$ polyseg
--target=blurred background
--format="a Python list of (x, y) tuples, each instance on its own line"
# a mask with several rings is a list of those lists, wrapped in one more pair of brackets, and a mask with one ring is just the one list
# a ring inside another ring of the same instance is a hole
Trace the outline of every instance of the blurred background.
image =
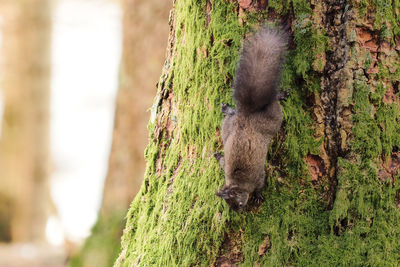
[(125, 215), (129, 205), (140, 186), (145, 168), (143, 156), (147, 140), (147, 124), (151, 105), (156, 92), (156, 84), (162, 71), (168, 36), (168, 15), (172, 5), (171, 1), (141, 0), (0, 0), (0, 222), (0, 266), (111, 266), (118, 253)]

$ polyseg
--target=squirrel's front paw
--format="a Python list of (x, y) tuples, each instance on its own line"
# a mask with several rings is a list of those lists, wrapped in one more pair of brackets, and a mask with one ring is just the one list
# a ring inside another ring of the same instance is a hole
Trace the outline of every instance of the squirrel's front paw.
[(287, 88), (287, 89), (278, 93), (278, 97), (280, 101), (286, 101), (290, 94), (290, 88)]

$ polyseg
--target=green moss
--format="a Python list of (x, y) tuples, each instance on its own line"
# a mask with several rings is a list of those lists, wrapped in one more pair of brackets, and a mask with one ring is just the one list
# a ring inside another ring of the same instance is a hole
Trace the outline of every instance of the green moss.
[[(175, 114), (174, 131), (169, 139), (165, 137), (156, 143), (151, 142), (146, 151), (146, 158), (149, 163), (146, 173), (145, 184), (132, 204), (127, 224), (129, 230), (123, 239), (126, 250), (125, 261), (127, 265), (140, 261), (140, 265), (176, 265), (185, 266), (197, 264), (203, 265), (216, 258), (218, 251), (214, 248), (221, 246), (229, 213), (215, 195), (215, 191), (223, 182), (223, 176), (215, 159), (211, 156), (218, 146), (215, 132), (220, 126), (222, 115), (219, 110), (221, 102), (232, 102), (230, 85), (225, 82), (233, 76), (239, 49), (245, 30), (239, 23), (234, 11), (235, 6), (217, 2), (213, 4), (210, 24), (205, 28), (206, 20), (204, 11), (206, 2), (176, 3), (176, 42), (174, 63), (169, 74), (171, 80), (169, 89), (174, 95)], [(157, 173), (156, 161), (161, 161), (162, 173)], [(160, 147), (166, 148), (158, 152)], [(210, 166), (207, 170), (202, 166)], [(150, 138), (154, 138), (153, 131)]]
[[(323, 66), (315, 67), (315, 61), (328, 50), (328, 40), (323, 31), (311, 20), (312, 10), (307, 1), (269, 1), (269, 9), (286, 14), (293, 6), (293, 25), (295, 48), (289, 53), (283, 76), (282, 87), (291, 89), (290, 98), (283, 103), (284, 123), (284, 136), (273, 142), (268, 157), (270, 161), (279, 162), (279, 166), (270, 166), (264, 195), (266, 200), (259, 209), (238, 214), (229, 210), (228, 206), (215, 196), (215, 192), (224, 182), (223, 172), (211, 155), (221, 146), (216, 134), (221, 124), (220, 102), (232, 103), (231, 86), (241, 41), (245, 34), (265, 19), (267, 13), (245, 14), (246, 21), (241, 25), (237, 16), (235, 4), (224, 1), (212, 1), (211, 17), (208, 26), (206, 19), (206, 1), (177, 1), (175, 9), (176, 38), (173, 63), (164, 89), (173, 94), (173, 112), (163, 116), (164, 121), (170, 119), (172, 131), (170, 136), (166, 132), (156, 137), (154, 121), (150, 126), (150, 143), (146, 150), (147, 169), (143, 186), (133, 202), (127, 217), (127, 224), (122, 243), (123, 251), (115, 266), (209, 266), (216, 260), (226, 233), (233, 231), (242, 237), (240, 249), (244, 257), (244, 266), (252, 266), (256, 261), (262, 266), (287, 265), (305, 266), (352, 265), (390, 265), (398, 262), (400, 253), (400, 229), (397, 225), (400, 218), (395, 206), (394, 196), (399, 188), (398, 183), (383, 182), (378, 178), (379, 160), (382, 153), (389, 154), (399, 141), (398, 105), (377, 104), (384, 96), (384, 85), (373, 92), (362, 70), (356, 73), (351, 100), (353, 111), (354, 137), (349, 149), (349, 158), (339, 158), (338, 189), (333, 209), (329, 212), (320, 198), (320, 191), (312, 186), (305, 158), (308, 153), (318, 154), (321, 140), (315, 140), (309, 104), (305, 100), (319, 94)], [(264, 255), (259, 255), (258, 248), (264, 241), (267, 235), (270, 243)], [(397, 74), (389, 71), (384, 79), (395, 80)], [(395, 121), (387, 117), (394, 116)]]
[(391, 37), (393, 33), (397, 35), (400, 33), (400, 26), (398, 18), (399, 12), (400, 1), (396, 0), (373, 0), (373, 6), (375, 6), (376, 18), (374, 25), (377, 29), (381, 29), (382, 37)]
[(380, 35), (382, 39), (391, 39), (395, 35), (400, 35), (400, 0), (362, 0), (360, 1), (352, 1), (358, 13), (359, 20), (363, 20), (367, 15), (369, 9), (374, 16), (374, 28), (380, 31)]
[[(296, 66), (295, 70), (297, 74), (299, 74), (307, 80), (311, 80), (314, 84), (316, 82), (311, 78), (313, 77), (309, 78), (311, 68), (316, 57), (316, 55), (320, 55), (326, 51), (328, 47), (328, 38), (321, 31), (316, 29), (312, 22), (306, 14), (301, 14), (297, 20), (294, 26), (294, 39), (296, 43), (296, 48), (294, 52), (293, 61), (293, 66)], [(319, 66), (316, 70), (320, 72), (323, 70), (323, 65), (319, 65)], [(315, 86), (311, 86), (311, 88), (315, 89)]]
[[(128, 217), (127, 232), (123, 237), (124, 259), (119, 264), (128, 266), (132, 264), (149, 265), (208, 265), (215, 260), (227, 229), (228, 223), (234, 230), (244, 229), (244, 250), (246, 261), (256, 256), (250, 248), (256, 246), (265, 232), (271, 231), (268, 226), (282, 219), (278, 215), (284, 215), (285, 224), (283, 228), (275, 227), (276, 231), (271, 233), (275, 248), (279, 239), (284, 251), (276, 255), (275, 262), (293, 257), (290, 248), (280, 238), (282, 234), (287, 235), (289, 228), (308, 215), (300, 215), (294, 208), (298, 199), (292, 194), (296, 194), (301, 190), (296, 186), (289, 188), (282, 184), (275, 184), (277, 188), (268, 187), (268, 191), (274, 192), (268, 198), (269, 205), (263, 207), (261, 213), (240, 215), (230, 211), (226, 205), (215, 196), (215, 191), (223, 184), (224, 176), (217, 163), (211, 156), (218, 146), (215, 130), (220, 128), (222, 116), (219, 109), (221, 101), (232, 103), (230, 83), (232, 79), (244, 34), (252, 29), (257, 22), (264, 20), (265, 13), (255, 14), (248, 14), (245, 26), (241, 26), (235, 12), (235, 5), (222, 2), (213, 3), (210, 24), (205, 29), (205, 0), (202, 4), (176, 2), (176, 42), (174, 64), (170, 73), (174, 102), (177, 106), (175, 131), (165, 150), (157, 151), (168, 142), (165, 138), (158, 143), (151, 142), (146, 151), (146, 158), (149, 163), (146, 174), (144, 185), (132, 204)], [(299, 178), (308, 176), (303, 158), (309, 151), (317, 151), (320, 142), (314, 140), (310, 126), (312, 122), (310, 116), (305, 110), (305, 104), (302, 100), (306, 91), (315, 91), (320, 86), (311, 67), (315, 55), (322, 52), (326, 44), (326, 38), (321, 42), (321, 35), (317, 35), (311, 24), (307, 23), (296, 30), (297, 50), (290, 54), (284, 77), (283, 86), (292, 88), (293, 93), (284, 107), (284, 113), (286, 124), (286, 141), (282, 147), (286, 151), (287, 165), (285, 169), (289, 174), (290, 180), (296, 184)], [(309, 193), (314, 200), (300, 205), (312, 206), (318, 210), (322, 210), (322, 206), (318, 204), (315, 193), (311, 189)], [(296, 3), (296, 12), (301, 15), (302, 10), (310, 14), (310, 9), (300, 6), (305, 3), (300, 1)], [(262, 230), (257, 223), (274, 214), (270, 221)], [(156, 164), (158, 160), (162, 160), (162, 173), (157, 173)], [(297, 63), (305, 60), (309, 62), (298, 71)], [(292, 206), (291, 213), (286, 214), (285, 204)], [(304, 79), (300, 85), (294, 82), (297, 78)], [(281, 192), (286, 192), (287, 197), (282, 197)], [(303, 222), (302, 227), (306, 227), (307, 222)], [(150, 138), (154, 138), (153, 131)], [(271, 178), (270, 183), (276, 181)]]
[[(398, 79), (397, 73), (393, 71), (391, 61), (398, 61), (400, 56), (396, 53), (390, 55), (390, 60), (385, 59), (385, 54), (380, 55), (379, 72), (374, 78), (379, 78), (376, 82), (369, 82), (363, 71), (355, 72), (354, 89), (352, 98), (353, 108), (353, 138), (350, 145), (350, 150), (346, 158), (339, 158), (338, 187), (335, 204), (330, 216), (331, 227), (337, 236), (335, 241), (329, 240), (334, 249), (328, 252), (342, 256), (336, 261), (346, 265), (366, 264), (372, 266), (392, 266), (398, 264), (400, 257), (400, 246), (398, 242), (400, 231), (398, 224), (400, 217), (400, 212), (396, 206), (395, 199), (399, 188), (398, 175), (391, 180), (383, 181), (379, 176), (379, 171), (382, 167), (382, 155), (385, 160), (395, 151), (399, 148), (400, 125), (398, 104), (394, 103), (390, 104), (384, 102), (385, 94)], [(377, 11), (375, 25), (383, 15), (381, 6), (373, 6)], [(385, 3), (375, 2), (380, 5)], [(357, 56), (352, 59), (357, 61)]]

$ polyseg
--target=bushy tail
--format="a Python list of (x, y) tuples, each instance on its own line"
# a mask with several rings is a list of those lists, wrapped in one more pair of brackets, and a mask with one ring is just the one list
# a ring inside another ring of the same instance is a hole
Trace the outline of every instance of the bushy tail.
[(250, 113), (256, 112), (263, 109), (276, 99), (277, 92), (281, 77), (282, 63), (283, 65), (287, 43), (287, 37), (285, 33), (281, 32), (277, 29), (267, 27), (263, 27), (260, 31), (251, 36), (244, 41), (242, 52), (236, 71), (235, 79), (233, 87), (235, 91), (233, 95), (237, 105), (239, 112)]

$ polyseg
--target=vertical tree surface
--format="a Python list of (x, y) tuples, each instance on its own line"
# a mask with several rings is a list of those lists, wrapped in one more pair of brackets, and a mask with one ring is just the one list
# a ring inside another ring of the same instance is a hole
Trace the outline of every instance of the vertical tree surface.
[(0, 211), (2, 233), (1, 240), (9, 240), (23, 242), (45, 240), (45, 228), (50, 206), (49, 182), (48, 178), (49, 154), (49, 118), (51, 31), (51, 15), (50, 0), (11, 0), (2, 2), (1, 11), (3, 18), (3, 48), (1, 69), (4, 111), (0, 143), (0, 201), (3, 207)]
[(168, 1), (148, 0), (123, 0), (122, 4), (123, 14), (123, 50), (120, 71), (120, 83), (117, 97), (112, 146), (109, 161), (108, 171), (105, 184), (102, 205), (98, 221), (92, 230), (92, 234), (85, 243), (79, 254), (74, 257), (70, 264), (72, 266), (111, 266), (117, 257), (120, 249), (120, 239), (124, 225), (126, 213), (133, 198), (139, 189), (142, 181), (145, 167), (144, 156), (144, 150), (148, 140), (147, 125), (149, 118), (149, 112), (156, 90), (156, 85), (165, 55), (165, 51), (168, 35), (168, 16), (172, 3)]
[(118, 209), (125, 213), (133, 197), (139, 190), (143, 177), (145, 165), (143, 152), (147, 144), (148, 137), (146, 127), (150, 116), (148, 110), (151, 106), (156, 90), (156, 84), (165, 54), (165, 48), (168, 36), (168, 15), (172, 4), (164, 0), (160, 5), (159, 1), (126, 0), (122, 1), (123, 14), (123, 51), (120, 72), (120, 84), (117, 99), (112, 148), (109, 160), (109, 166), (105, 186), (101, 213), (106, 216), (110, 215)]
[[(323, 1), (288, 0), (232, 1), (176, 1), (170, 23), (171, 28), (167, 58), (160, 82), (149, 126), (150, 142), (145, 152), (147, 164), (144, 182), (130, 209), (122, 242), (122, 251), (114, 266), (227, 266), (239, 263), (249, 266), (298, 265), (303, 266), (352, 265), (397, 265), (400, 259), (399, 167), (400, 163), (399, 85), (400, 79), (400, 28), (399, 22), (400, 4), (399, 0)], [(230, 211), (226, 203), (214, 195), (224, 181), (223, 173), (212, 154), (221, 149), (220, 126), (222, 118), (220, 102), (232, 103), (231, 86), (242, 40), (251, 30), (268, 21), (284, 24), (289, 30), (291, 37), (281, 88), (291, 88), (290, 97), (283, 103), (284, 123), (269, 150), (267, 164), (267, 184), (264, 191), (265, 201), (259, 208), (252, 207), (240, 214)]]

